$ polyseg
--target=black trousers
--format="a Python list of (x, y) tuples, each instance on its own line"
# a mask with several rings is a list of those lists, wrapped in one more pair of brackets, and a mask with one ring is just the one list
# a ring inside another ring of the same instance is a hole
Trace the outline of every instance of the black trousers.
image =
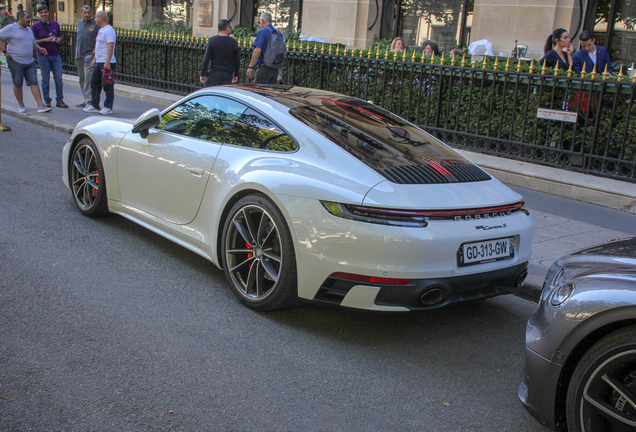
[(233, 74), (231, 73), (218, 72), (214, 72), (209, 74), (206, 78), (204, 86), (207, 87), (214, 86), (231, 84), (232, 82)]
[(279, 70), (270, 68), (265, 65), (261, 63), (256, 74), (255, 83), (260, 84), (276, 84), (278, 76)]

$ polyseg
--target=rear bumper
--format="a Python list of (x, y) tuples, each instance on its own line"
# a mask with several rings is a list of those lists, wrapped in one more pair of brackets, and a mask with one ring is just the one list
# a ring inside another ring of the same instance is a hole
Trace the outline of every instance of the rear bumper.
[(374, 309), (381, 310), (419, 310), (439, 308), (453, 303), (484, 299), (513, 292), (520, 286), (519, 281), (523, 280), (527, 274), (527, 262), (511, 267), (477, 274), (444, 278), (436, 278), (412, 280), (407, 285), (373, 286), (366, 284), (362, 285), (358, 282), (329, 277), (325, 280), (313, 300), (319, 302), (347, 306), (352, 303), (350, 297), (355, 295), (359, 302), (366, 291), (369, 298), (366, 302)]

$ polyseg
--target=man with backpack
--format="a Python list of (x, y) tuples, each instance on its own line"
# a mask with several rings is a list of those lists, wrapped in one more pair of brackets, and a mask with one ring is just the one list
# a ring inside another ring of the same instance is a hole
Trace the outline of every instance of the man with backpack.
[(247, 70), (247, 75), (251, 80), (253, 69), (258, 66), (255, 82), (259, 84), (276, 84), (280, 69), (283, 67), (285, 55), (285, 48), (283, 36), (280, 32), (272, 26), (272, 16), (268, 13), (262, 13), (259, 19), (261, 27), (253, 44), (255, 48)]

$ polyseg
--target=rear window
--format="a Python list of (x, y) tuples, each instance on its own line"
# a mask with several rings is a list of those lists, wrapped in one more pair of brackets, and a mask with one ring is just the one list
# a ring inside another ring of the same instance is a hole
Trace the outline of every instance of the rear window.
[(397, 116), (383, 109), (355, 98), (335, 100), (321, 97), (321, 105), (305, 106), (290, 109), (290, 113), (296, 118), (309, 126), (348, 152), (392, 182), (403, 184), (449, 183), (491, 180), (489, 175), (433, 137)]

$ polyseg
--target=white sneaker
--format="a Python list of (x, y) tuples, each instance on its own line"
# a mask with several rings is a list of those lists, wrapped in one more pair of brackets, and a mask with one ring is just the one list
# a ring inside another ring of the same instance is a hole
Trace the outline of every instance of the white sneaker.
[(20, 112), (18, 113), (26, 113), (27, 111), (26, 107), (23, 105), (19, 105), (18, 111)]
[(109, 115), (113, 114), (113, 110), (110, 108), (104, 107), (99, 113), (102, 115)]
[(90, 104), (83, 108), (83, 111), (88, 113), (93, 112), (98, 112), (99, 110), (95, 108), (91, 105)]
[(50, 107), (48, 107), (44, 104), (40, 104), (39, 106), (38, 104), (37, 111), (39, 113), (44, 113), (52, 111), (52, 108)]

